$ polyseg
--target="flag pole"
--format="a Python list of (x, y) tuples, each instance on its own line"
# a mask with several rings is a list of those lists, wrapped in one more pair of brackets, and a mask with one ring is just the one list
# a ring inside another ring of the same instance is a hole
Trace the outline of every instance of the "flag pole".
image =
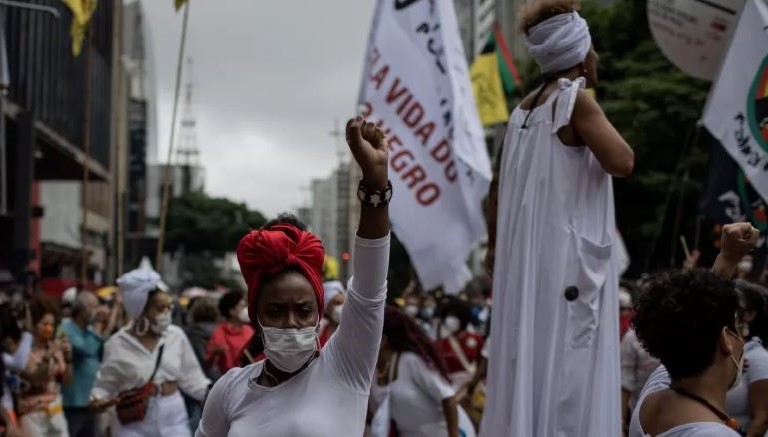
[(87, 244), (88, 204), (88, 193), (89, 171), (91, 142), (92, 118), (92, 49), (93, 33), (90, 25), (85, 28), (88, 35), (87, 41), (85, 82), (85, 88), (84, 123), (84, 136), (83, 145), (84, 151), (83, 170), (81, 192), (81, 208), (82, 212), (81, 227), (81, 257), (80, 288), (84, 289), (88, 279), (88, 268), (89, 260)]
[(186, 1), (185, 7), (177, 65), (176, 79), (169, 144), (164, 174), (164, 176), (159, 231), (157, 247), (155, 267), (158, 272), (162, 272), (163, 250), (167, 213), (169, 201), (172, 169), (171, 164), (173, 148), (175, 142), (176, 126), (176, 121), (180, 90), (181, 77), (183, 64), (187, 31), (190, 2)]

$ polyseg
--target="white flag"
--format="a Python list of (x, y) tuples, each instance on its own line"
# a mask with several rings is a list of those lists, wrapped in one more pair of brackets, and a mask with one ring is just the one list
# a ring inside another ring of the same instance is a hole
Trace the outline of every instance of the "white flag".
[(379, 123), (388, 136), (390, 151), (390, 177), (394, 191), (390, 212), (393, 230), (405, 246), (425, 289), (443, 286), (448, 293), (457, 293), (471, 276), (465, 263), (471, 251), (486, 232), (481, 201), (487, 194), (491, 172), (483, 131), (475, 105), (466, 59), (460, 37), (453, 4), (451, 0), (378, 0), (370, 37), (359, 101), (362, 115), (370, 121)]
[(703, 119), (705, 125), (741, 167), (753, 186), (763, 199), (768, 200), (768, 7), (764, 0), (748, 0), (742, 12), (716, 82), (710, 92)]

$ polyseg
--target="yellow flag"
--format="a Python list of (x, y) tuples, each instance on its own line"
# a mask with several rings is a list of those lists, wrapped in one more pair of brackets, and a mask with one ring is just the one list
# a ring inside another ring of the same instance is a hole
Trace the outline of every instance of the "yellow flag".
[(65, 4), (69, 7), (73, 15), (72, 22), (70, 28), (70, 34), (72, 41), (72, 51), (75, 56), (79, 55), (81, 51), (86, 31), (97, 5), (97, 0), (63, 0)]
[(482, 54), (475, 60), (470, 69), (471, 79), (476, 102), (482, 124), (485, 126), (501, 123), (505, 123), (508, 119), (509, 114), (498, 66), (498, 60), (495, 52)]
[(186, 4), (187, 0), (174, 0), (175, 8), (177, 11), (179, 10)]

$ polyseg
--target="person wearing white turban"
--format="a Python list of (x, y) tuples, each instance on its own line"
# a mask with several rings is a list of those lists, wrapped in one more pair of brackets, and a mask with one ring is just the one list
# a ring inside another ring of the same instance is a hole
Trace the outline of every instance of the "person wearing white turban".
[[(91, 394), (91, 408), (98, 410), (117, 404), (120, 394), (152, 382), (153, 388), (146, 414), (143, 420), (123, 424), (117, 419), (112, 423), (115, 437), (190, 437), (191, 433), (185, 402), (181, 392), (193, 399), (203, 402), (211, 382), (203, 372), (189, 340), (180, 328), (171, 324), (172, 305), (170, 296), (166, 293), (159, 274), (150, 268), (145, 267), (124, 274), (117, 281), (126, 313), (133, 321), (110, 338), (104, 346), (104, 358)], [(156, 367), (154, 378), (150, 381)]]
[(620, 377), (619, 372), (618, 277), (613, 248), (615, 238), (614, 205), (611, 176), (628, 176), (633, 168), (634, 154), (584, 87), (596, 86), (598, 57), (592, 45), (587, 22), (577, 13), (578, 5), (572, 0), (546, 0), (530, 3), (522, 10), (521, 19), (528, 50), (541, 68), (543, 83), (512, 112), (492, 186), (489, 216), (489, 248), (486, 264), (493, 275), (494, 304), (492, 310), (491, 339), (486, 405), (481, 431), (484, 436), (620, 436)]

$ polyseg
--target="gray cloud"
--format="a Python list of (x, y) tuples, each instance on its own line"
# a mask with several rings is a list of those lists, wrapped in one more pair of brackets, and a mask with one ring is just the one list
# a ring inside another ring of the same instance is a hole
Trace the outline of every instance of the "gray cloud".
[[(308, 198), (301, 190), (311, 178), (329, 175), (336, 162), (335, 140), (329, 135), (336, 117), (342, 121), (353, 113), (374, 1), (346, 0), (303, 1), (225, 0), (191, 0), (187, 54), (194, 58), (193, 79), (195, 84), (194, 103), (202, 162), (207, 168), (208, 192), (241, 201), (269, 215), (292, 209)], [(167, 151), (174, 77), (182, 15), (174, 12), (171, 0), (142, 0), (146, 24), (150, 27), (159, 128), (159, 158), (164, 161)]]

